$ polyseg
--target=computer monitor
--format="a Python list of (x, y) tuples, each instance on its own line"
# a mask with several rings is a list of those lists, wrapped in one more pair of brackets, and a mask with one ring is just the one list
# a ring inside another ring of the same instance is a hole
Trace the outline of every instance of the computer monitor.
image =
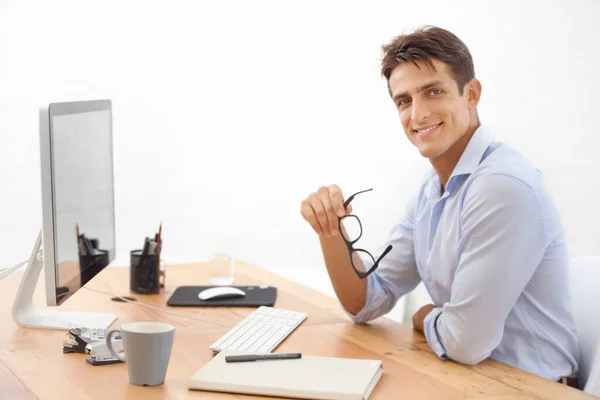
[(110, 326), (116, 317), (112, 314), (100, 313), (69, 312), (52, 309), (35, 309), (31, 300), (43, 264), (45, 276), (46, 302), (48, 306), (59, 306), (115, 259), (115, 223), (113, 173), (112, 110), (111, 100), (97, 100), (54, 103), (41, 108), (39, 113), (42, 198), (42, 228), (22, 281), (13, 309), (13, 317), (21, 326), (56, 329), (67, 329), (78, 326), (101, 328)]

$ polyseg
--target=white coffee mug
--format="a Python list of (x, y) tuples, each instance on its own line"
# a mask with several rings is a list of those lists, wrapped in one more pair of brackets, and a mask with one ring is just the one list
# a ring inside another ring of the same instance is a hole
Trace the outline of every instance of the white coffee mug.
[[(174, 339), (175, 327), (167, 323), (157, 322), (134, 322), (127, 323), (116, 329), (110, 330), (106, 337), (107, 347), (111, 354), (127, 364), (129, 379), (132, 384), (142, 386), (156, 386), (164, 382)], [(118, 332), (121, 334), (125, 356), (118, 354), (114, 349), (111, 342), (113, 335)]]

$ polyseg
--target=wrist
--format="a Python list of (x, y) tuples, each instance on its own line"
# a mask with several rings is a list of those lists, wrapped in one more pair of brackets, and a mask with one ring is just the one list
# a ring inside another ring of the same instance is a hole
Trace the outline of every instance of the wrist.
[(413, 318), (413, 328), (418, 331), (422, 333), (424, 333), (424, 322), (426, 318), (432, 311), (435, 307), (433, 304), (429, 304), (420, 308), (415, 314)]

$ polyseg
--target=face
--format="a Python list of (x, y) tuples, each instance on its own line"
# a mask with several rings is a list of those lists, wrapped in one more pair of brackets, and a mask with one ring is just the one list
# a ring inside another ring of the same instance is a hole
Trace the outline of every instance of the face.
[(445, 157), (452, 157), (453, 152), (460, 151), (459, 157), (478, 124), (476, 109), (480, 93), (480, 83), (475, 79), (471, 80), (465, 87), (462, 95), (460, 95), (457, 83), (451, 75), (449, 69), (444, 62), (432, 60), (436, 70), (431, 69), (422, 61), (416, 61), (420, 68), (416, 67), (411, 61), (399, 65), (392, 71), (389, 81), (389, 85), (392, 97), (398, 111), (403, 128), (407, 137), (418, 149), (423, 157), (429, 158), (433, 162), (437, 159)]

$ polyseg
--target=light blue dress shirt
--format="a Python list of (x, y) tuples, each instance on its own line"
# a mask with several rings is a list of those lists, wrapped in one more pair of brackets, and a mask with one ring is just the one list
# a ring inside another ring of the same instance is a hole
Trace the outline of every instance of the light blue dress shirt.
[(489, 357), (552, 380), (577, 372), (579, 353), (570, 295), (567, 251), (559, 213), (539, 171), (516, 151), (504, 144), (494, 141), (488, 129), (482, 125), (475, 132), (455, 168), (442, 195), (440, 180), (434, 171), (421, 187), (417, 196), (408, 206), (404, 216), (393, 228), (388, 240), (381, 248), (391, 244), (393, 248), (376, 271), (369, 276), (366, 304), (357, 315), (346, 312), (356, 323), (364, 323), (390, 311), (399, 298), (413, 290), (422, 280), (436, 307), (424, 320), (425, 336), (430, 347), (441, 358), (472, 365)]

